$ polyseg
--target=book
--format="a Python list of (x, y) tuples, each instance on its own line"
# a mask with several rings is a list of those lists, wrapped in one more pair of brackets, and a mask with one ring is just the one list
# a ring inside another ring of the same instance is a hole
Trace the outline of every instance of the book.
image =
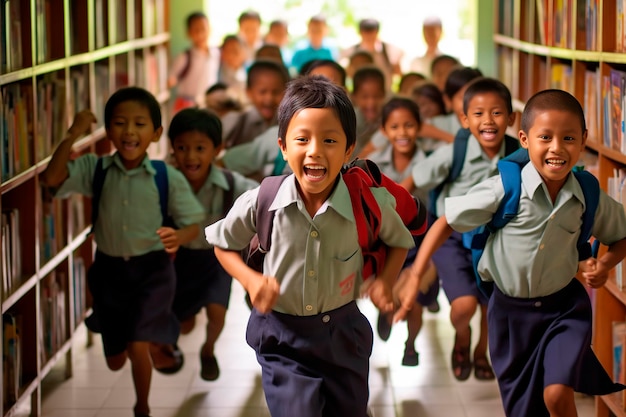
[(5, 313), (3, 317), (3, 389), (4, 407), (6, 408), (15, 403), (19, 397), (19, 391), (21, 387), (21, 377), (22, 369), (21, 362), (22, 358), (21, 351), (19, 317), (11, 313)]

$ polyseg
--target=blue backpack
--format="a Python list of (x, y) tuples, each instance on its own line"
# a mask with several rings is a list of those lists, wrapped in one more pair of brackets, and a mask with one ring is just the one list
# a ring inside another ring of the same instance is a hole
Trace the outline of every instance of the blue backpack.
[[(463, 243), (465, 247), (471, 250), (474, 271), (479, 289), (489, 298), (493, 290), (493, 283), (483, 281), (478, 274), (477, 267), (490, 234), (502, 228), (517, 215), (521, 190), (521, 170), (529, 161), (529, 156), (526, 149), (520, 149), (497, 163), (505, 193), (505, 195), (491, 221), (487, 224), (463, 234)], [(581, 232), (577, 241), (578, 259), (583, 260), (596, 255), (599, 241), (595, 240), (593, 249), (589, 242), (600, 195), (599, 181), (589, 172), (577, 167), (573, 172), (582, 189), (585, 201), (585, 210), (583, 214)]]
[[(429, 211), (438, 217), (436, 209), (436, 202), (443, 189), (446, 184), (454, 182), (459, 176), (463, 168), (469, 140), (471, 133), (469, 129), (461, 128), (456, 133), (453, 143), (453, 158), (451, 167), (447, 177), (446, 177), (442, 183), (430, 191), (429, 196)], [(505, 134), (504, 142), (505, 150), (505, 156), (507, 156), (519, 149), (519, 141), (515, 138)]]

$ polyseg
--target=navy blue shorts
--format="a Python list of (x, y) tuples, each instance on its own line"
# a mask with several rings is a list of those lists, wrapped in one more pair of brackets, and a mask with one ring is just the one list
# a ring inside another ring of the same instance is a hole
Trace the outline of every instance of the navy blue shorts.
[[(435, 302), (438, 296), (440, 287), (439, 278), (438, 276), (433, 282), (426, 293), (418, 292), (417, 298), (417, 302), (422, 306), (427, 306)], [(411, 248), (408, 253), (402, 268), (403, 269), (407, 268), (412, 266), (416, 257), (418, 251), (424, 238), (425, 234), (417, 236), (413, 236), (415, 247)]]
[(232, 278), (223, 268), (215, 256), (213, 249), (190, 249), (181, 247), (177, 252), (174, 263), (177, 279), (176, 292), (173, 305), (173, 310), (179, 320), (183, 321), (194, 316), (204, 307), (209, 304), (218, 304), (228, 308), (231, 290)]
[(593, 395), (604, 395), (624, 389), (623, 385), (614, 383), (602, 366), (591, 349), (592, 326), (592, 312), (589, 297), (583, 286), (576, 278), (570, 284), (558, 292), (545, 297), (526, 299), (508, 297), (495, 287), (489, 303), (488, 316), (490, 355), (498, 381), (505, 411), (508, 417), (550, 417), (542, 396), (544, 388), (553, 384), (560, 384), (572, 387), (575, 391)]
[(373, 333), (367, 318), (360, 312), (354, 301), (342, 307), (325, 313), (312, 316), (295, 316), (274, 312), (264, 315), (253, 309), (248, 323), (246, 337), (248, 344), (255, 350), (258, 361), (262, 368), (262, 383), (271, 417), (346, 417), (367, 417), (369, 359), (372, 351)]
[(90, 330), (101, 333), (105, 356), (114, 356), (125, 351), (129, 342), (136, 341), (145, 341), (168, 344), (176, 343), (179, 332), (179, 323), (171, 309), (174, 295), (176, 277), (170, 256), (164, 251), (157, 251), (131, 258), (111, 257), (97, 250), (94, 262), (89, 269), (87, 277), (89, 288), (93, 298), (93, 314), (85, 321)]

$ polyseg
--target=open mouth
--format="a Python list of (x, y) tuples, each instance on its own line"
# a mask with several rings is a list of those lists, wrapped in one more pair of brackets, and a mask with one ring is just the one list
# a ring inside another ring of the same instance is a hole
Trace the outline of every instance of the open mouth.
[(318, 180), (322, 179), (326, 175), (327, 169), (324, 167), (320, 165), (309, 165), (304, 167), (304, 174), (310, 179), (314, 180)]
[(545, 162), (547, 163), (545, 164), (551, 167), (558, 168), (563, 167), (566, 163), (566, 161), (561, 159), (547, 159)]
[(139, 146), (139, 142), (135, 141), (122, 141), (122, 145), (123, 149), (131, 151), (137, 149)]
[(189, 172), (196, 172), (200, 170), (200, 165), (194, 164), (186, 164), (184, 167), (185, 170)]
[(401, 139), (396, 139), (395, 142), (398, 146), (408, 146), (411, 144), (411, 140), (410, 140), (406, 138), (399, 138)]
[(482, 137), (486, 140), (495, 140), (497, 136), (497, 130), (495, 129), (484, 129), (486, 130), (482, 130), (481, 133)]

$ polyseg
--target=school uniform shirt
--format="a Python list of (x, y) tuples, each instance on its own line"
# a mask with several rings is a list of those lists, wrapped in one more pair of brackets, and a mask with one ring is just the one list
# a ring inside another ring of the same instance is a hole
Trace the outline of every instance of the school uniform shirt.
[(374, 135), (380, 130), (381, 122), (380, 118), (372, 122), (367, 120), (359, 108), (355, 106), (356, 124), (356, 137), (355, 148), (352, 155), (355, 158), (371, 140)]
[(375, 66), (382, 70), (386, 80), (387, 91), (391, 91), (391, 88), (394, 74), (393, 73), (393, 66), (397, 64), (401, 65), (404, 55), (404, 51), (398, 46), (378, 40), (374, 46), (374, 51), (369, 50), (362, 47), (361, 43), (348, 48), (341, 53), (341, 60), (348, 60), (356, 51), (364, 50), (371, 53), (373, 57)]
[(243, 66), (237, 69), (230, 68), (220, 65), (218, 73), (218, 81), (222, 82), (228, 86), (228, 88), (243, 105), (247, 105), (249, 101), (246, 92), (246, 83), (247, 75), (245, 67)]
[(220, 63), (220, 50), (216, 47), (209, 47), (208, 52), (195, 47), (190, 49), (190, 56), (188, 57), (186, 52), (181, 53), (175, 58), (170, 72), (178, 76), (188, 64), (188, 59), (190, 59), (189, 68), (184, 78), (178, 80), (176, 87), (176, 94), (180, 97), (195, 101), (201, 107), (205, 107), (204, 96), (207, 89), (217, 82)]
[[(578, 254), (576, 246), (582, 224), (582, 216), (584, 209), (584, 196), (579, 183), (574, 175), (570, 175), (553, 204), (543, 181), (532, 163), (528, 163), (521, 171), (522, 184), (518, 215), (503, 228), (491, 234), (478, 265), (478, 271), (483, 280), (493, 281), (504, 294), (514, 297), (527, 298), (547, 296), (564, 288), (576, 274), (578, 266)], [(447, 220), (452, 227), (460, 232), (464, 232), (486, 223), (491, 219), (504, 195), (504, 188), (499, 175), (474, 186), (466, 195), (448, 198), (445, 203)], [(610, 245), (626, 237), (626, 217), (623, 206), (601, 190), (592, 233), (603, 244)]]
[[(393, 147), (389, 142), (387, 147), (371, 154), (368, 158), (377, 164), (381, 172), (397, 183), (401, 183), (405, 179), (410, 176), (415, 166), (426, 158), (425, 154), (420, 148), (416, 149), (415, 153), (405, 170), (401, 172), (396, 169), (393, 159)], [(427, 192), (421, 189), (416, 188), (413, 193), (415, 197), (419, 198), (422, 202), (426, 202), (428, 197)]]
[[(497, 163), (504, 155), (504, 140), (498, 155), (491, 159), (484, 153), (479, 142), (474, 136), (470, 134), (463, 167), (457, 179), (450, 183), (445, 184), (436, 202), (436, 213), (444, 213), (444, 198), (465, 194), (471, 187), (488, 178), (498, 173)], [(425, 159), (414, 166), (412, 172), (414, 182), (417, 187), (425, 191), (429, 191), (443, 182), (447, 177), (452, 167), (453, 153), (453, 144), (447, 144), (435, 151)]]
[[(282, 155), (278, 143), (278, 126), (276, 125), (269, 128), (251, 142), (236, 146), (229, 149), (225, 152), (222, 158), (225, 167), (246, 176), (260, 172), (262, 177), (268, 176), (273, 173), (275, 161), (279, 154), (282, 160)], [(292, 173), (289, 165), (285, 163), (282, 173)]]
[[(197, 199), (204, 209), (204, 218), (200, 225), (201, 231), (195, 239), (184, 246), (190, 249), (207, 249), (211, 247), (205, 239), (203, 231), (204, 227), (217, 221), (224, 217), (224, 195), (229, 189), (229, 185), (224, 173), (219, 167), (212, 166), (209, 174), (204, 184), (195, 195)], [(233, 176), (233, 201), (246, 191), (254, 188), (259, 185), (256, 181), (246, 178), (236, 172), (232, 172)]]
[[(94, 229), (95, 240), (98, 246), (98, 250), (109, 256), (120, 257), (139, 256), (150, 252), (165, 249), (156, 231), (163, 223), (159, 199), (159, 194), (154, 177), (156, 172), (147, 155), (140, 166), (131, 170), (125, 168), (118, 154), (110, 156), (104, 156), (102, 166), (106, 173), (101, 195), (99, 213)], [(188, 182), (181, 172), (166, 164), (168, 180), (168, 211), (179, 228), (202, 222), (204, 215), (204, 210), (194, 195)], [(69, 176), (56, 192), (57, 197), (63, 198), (72, 193), (77, 193), (92, 197), (92, 186), (98, 155), (86, 154), (68, 163)]]
[[(310, 217), (296, 188), (295, 176), (291, 175), (285, 179), (270, 207), (275, 213), (271, 238), (271, 247), (264, 260), (264, 275), (276, 277), (280, 285), (280, 295), (273, 310), (298, 316), (310, 316), (336, 309), (358, 298), (363, 262), (349, 191), (343, 179), (339, 178), (335, 189), (314, 217)], [(256, 231), (256, 204), (259, 187), (243, 194), (236, 202), (226, 218), (206, 227), (205, 232), (207, 241), (214, 246), (231, 250), (241, 250), (247, 246)], [(395, 199), (385, 188), (371, 188), (381, 209), (382, 215), (380, 237), (388, 246), (410, 248), (414, 246), (413, 239), (395, 210)]]
[(416, 57), (410, 62), (409, 69), (410, 72), (416, 72), (424, 75), (428, 79), (430, 79), (432, 75), (431, 70), (432, 61), (437, 57), (443, 54), (438, 48), (433, 55), (424, 55)]
[(264, 120), (258, 111), (254, 106), (250, 106), (248, 109), (242, 112), (229, 112), (221, 118), (224, 142), (224, 145), (226, 149), (245, 143), (249, 142), (264, 132), (270, 127), (277, 123), (275, 116), (273, 121), (268, 122)]
[[(425, 120), (425, 122), (439, 129), (452, 134), (455, 135), (462, 126), (455, 113), (448, 113), (450, 114), (441, 115)], [(421, 148), (428, 154), (433, 152), (440, 147), (446, 145), (446, 142), (433, 138), (421, 137), (417, 140)]]

